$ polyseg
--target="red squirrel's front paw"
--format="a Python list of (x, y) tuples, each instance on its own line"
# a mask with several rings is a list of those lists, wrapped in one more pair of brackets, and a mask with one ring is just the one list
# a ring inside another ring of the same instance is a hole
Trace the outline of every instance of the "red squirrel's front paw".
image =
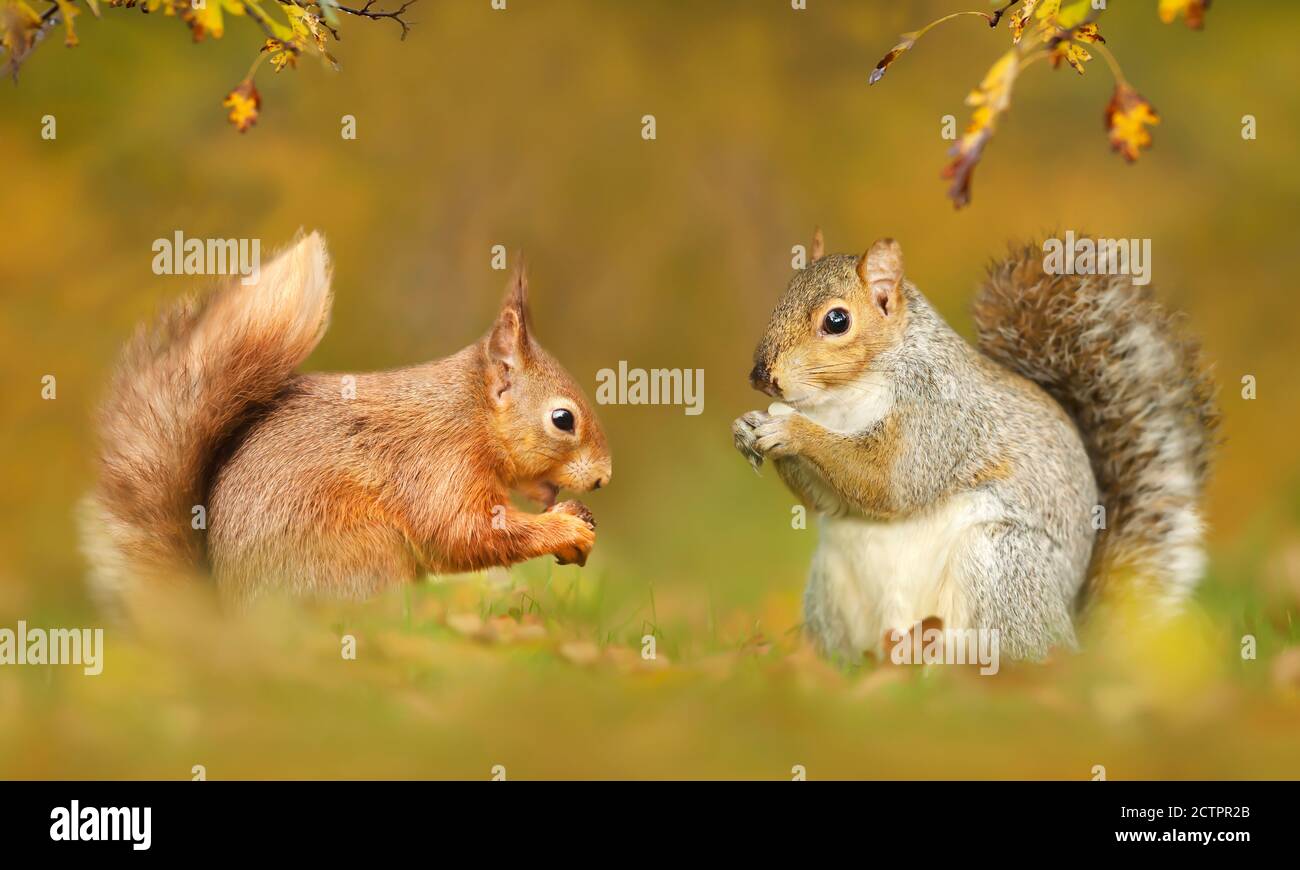
[(547, 513), (557, 513), (569, 515), (580, 519), (593, 531), (596, 527), (596, 521), (590, 509), (580, 502), (574, 499), (558, 503), (547, 509)]
[(584, 567), (595, 541), (595, 520), (590, 510), (578, 501), (566, 501), (553, 506), (546, 513), (558, 514), (566, 526), (566, 533), (561, 545), (553, 552), (559, 564), (576, 564)]

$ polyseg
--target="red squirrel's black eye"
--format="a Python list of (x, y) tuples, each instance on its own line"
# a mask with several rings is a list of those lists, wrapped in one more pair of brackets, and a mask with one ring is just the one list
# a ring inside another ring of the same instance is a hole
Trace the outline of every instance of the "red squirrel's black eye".
[(827, 312), (823, 320), (822, 327), (823, 331), (828, 334), (842, 334), (847, 331), (850, 325), (850, 316), (848, 311), (840, 307), (836, 307)]
[(563, 431), (570, 432), (574, 431), (575, 421), (574, 416), (569, 410), (561, 408), (551, 412), (551, 422), (559, 429)]

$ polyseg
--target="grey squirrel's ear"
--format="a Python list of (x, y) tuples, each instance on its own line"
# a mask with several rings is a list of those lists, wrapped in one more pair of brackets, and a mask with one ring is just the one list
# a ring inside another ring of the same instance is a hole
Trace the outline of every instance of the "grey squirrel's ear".
[(858, 261), (857, 272), (860, 278), (871, 294), (872, 300), (883, 315), (890, 316), (901, 308), (902, 294), (903, 265), (901, 247), (893, 238), (884, 238), (876, 241)]
[(820, 260), (825, 254), (825, 249), (824, 238), (820, 227), (816, 227), (814, 232), (810, 255), (810, 260), (814, 262)]

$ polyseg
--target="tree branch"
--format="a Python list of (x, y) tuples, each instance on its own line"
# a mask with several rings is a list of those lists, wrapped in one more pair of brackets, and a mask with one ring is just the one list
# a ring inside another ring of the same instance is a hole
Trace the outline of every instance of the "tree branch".
[(371, 11), (377, 0), (366, 0), (365, 5), (359, 9), (346, 7), (341, 5), (337, 6), (339, 11), (353, 15), (377, 20), (387, 18), (394, 20), (401, 26), (401, 39), (405, 39), (413, 22), (409, 22), (400, 16), (419, 0), (405, 0), (399, 8), (394, 11)]

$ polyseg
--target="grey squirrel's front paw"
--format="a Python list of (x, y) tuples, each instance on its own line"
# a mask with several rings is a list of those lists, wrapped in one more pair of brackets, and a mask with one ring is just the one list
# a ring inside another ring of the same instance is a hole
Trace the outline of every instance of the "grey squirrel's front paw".
[(758, 429), (769, 416), (765, 413), (760, 411), (751, 411), (738, 418), (733, 422), (732, 429), (736, 448), (745, 458), (757, 473), (763, 461), (763, 454), (759, 448)]

